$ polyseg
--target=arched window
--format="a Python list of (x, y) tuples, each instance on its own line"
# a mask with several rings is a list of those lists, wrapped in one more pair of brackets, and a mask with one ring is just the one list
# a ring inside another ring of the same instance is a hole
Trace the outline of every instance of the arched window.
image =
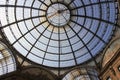
[(120, 64), (118, 67), (118, 71), (120, 71)]
[(107, 78), (106, 80), (112, 80), (110, 76), (108, 77)]
[(88, 68), (87, 69), (83, 68), (79, 69), (76, 69), (68, 73), (62, 80), (99, 80), (98, 75), (96, 71), (96, 70)]
[(1, 42), (0, 43), (0, 75), (2, 75), (8, 73), (9, 73), (16, 70), (16, 63), (14, 58), (12, 54), (11, 55), (11, 51)]

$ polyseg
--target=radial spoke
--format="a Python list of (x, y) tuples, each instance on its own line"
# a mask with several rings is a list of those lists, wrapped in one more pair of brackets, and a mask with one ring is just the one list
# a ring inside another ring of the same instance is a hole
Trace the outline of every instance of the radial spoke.
[(46, 21), (43, 22), (37, 25), (33, 28), (28, 31), (20, 37), (13, 43), (11, 44), (13, 45), (23, 37), (29, 33), (36, 28), (46, 22)]
[(31, 51), (34, 47), (40, 38), (44, 33), (50, 25), (50, 23), (47, 27), (36, 40), (30, 49), (21, 63), (21, 65), (24, 63), (25, 59), (30, 53)]
[(71, 1), (68, 5), (68, 6), (72, 4), (75, 0), (71, 0)]
[(50, 0), (51, 4), (53, 3), (52, 0)]
[(70, 21), (80, 26), (86, 30), (94, 35), (99, 39), (106, 44), (108, 43), (105, 41), (100, 37), (89, 29), (88, 30), (85, 26), (78, 23), (72, 20)]
[(102, 19), (94, 17), (81, 15), (71, 15), (73, 16), (86, 18), (94, 20), (98, 20), (98, 21), (102, 22), (115, 26), (117, 24), (112, 22), (111, 22), (107, 20)]
[(95, 62), (95, 63), (97, 67), (97, 62), (90, 50), (86, 44), (83, 40), (76, 32), (69, 24), (68, 25), (71, 29), (76, 35), (80, 40), (88, 51), (90, 55)]
[(49, 47), (50, 41), (54, 30), (54, 26), (50, 35), (50, 38), (49, 38), (47, 46), (45, 51), (46, 51), (43, 58), (42, 64), (44, 64), (44, 60), (47, 53), (47, 51)]
[(45, 3), (43, 2), (46, 0), (43, 1), (39, 0), (37, 0), (43, 4), (47, 7), (49, 6)]
[(0, 27), (1, 29), (5, 28), (14, 24), (19, 23), (23, 21), (24, 21), (37, 18), (41, 17), (45, 17), (45, 15), (40, 15), (42, 16), (37, 16), (31, 17), (24, 19), (18, 20), (14, 22), (8, 24)]
[[(58, 28), (58, 45), (59, 49), (58, 52), (59, 56), (58, 61), (59, 59), (58, 66), (60, 69), (60, 62), (61, 64), (60, 57), (62, 53), (61, 52), (61, 45), (60, 32), (60, 28)], [(60, 73), (59, 74), (60, 76)]]
[[(67, 37), (68, 41), (70, 45), (70, 47), (72, 51), (75, 62), (76, 66), (77, 64), (77, 62), (74, 50), (73, 49), (72, 45), (69, 39), (69, 37), (65, 28), (64, 29), (65, 33)], [(69, 26), (69, 25), (68, 24), (68, 26)]]
[(62, 13), (63, 18), (67, 21), (68, 21), (64, 15)]
[(33, 9), (42, 11), (46, 12), (45, 11), (44, 9), (41, 9), (33, 7), (26, 6), (16, 5), (17, 6), (13, 5), (0, 5), (0, 7), (4, 7), (13, 8), (17, 7), (15, 8), (20, 8)]

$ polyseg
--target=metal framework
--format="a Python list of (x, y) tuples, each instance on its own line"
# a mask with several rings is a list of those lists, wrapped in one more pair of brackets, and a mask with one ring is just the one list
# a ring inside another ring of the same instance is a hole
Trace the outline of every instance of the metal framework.
[(96, 70), (91, 68), (81, 68), (79, 69), (75, 69), (68, 73), (62, 80), (100, 80), (98, 78), (98, 74)]
[(12, 72), (16, 70), (16, 62), (14, 57), (11, 52), (6, 46), (6, 45), (1, 42), (0, 43), (0, 75), (6, 74)]
[[(23, 56), (24, 56), (23, 62), (20, 64), (22, 65), (26, 59), (26, 58), (32, 61), (41, 65), (52, 67), (59, 68), (69, 67), (81, 64), (91, 59), (97, 64), (95, 57), (101, 51), (102, 51), (105, 46), (109, 41), (110, 40), (116, 25), (117, 20), (118, 8), (117, 10), (118, 6), (114, 0), (68, 0), (70, 1), (64, 0), (23, 0), (2, 0), (0, 4), (0, 11), (1, 11), (0, 15), (4, 16), (0, 16), (2, 27), (1, 25), (1, 29), (4, 35), (13, 47)], [(47, 13), (49, 12), (49, 7), (53, 12)], [(55, 6), (50, 6), (53, 5), (57, 5), (57, 9)]]

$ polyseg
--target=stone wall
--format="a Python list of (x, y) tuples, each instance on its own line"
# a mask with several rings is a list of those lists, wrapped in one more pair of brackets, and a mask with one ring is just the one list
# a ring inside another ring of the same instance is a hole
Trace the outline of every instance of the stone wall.
[[(100, 75), (101, 80), (107, 80), (108, 76), (109, 78), (110, 76), (111, 80), (120, 80), (120, 70), (117, 68), (120, 67), (120, 52), (118, 52), (117, 54), (116, 52), (116, 56), (115, 54), (110, 61), (108, 63), (102, 70), (101, 74)], [(119, 49), (119, 51), (120, 51), (120, 50)]]

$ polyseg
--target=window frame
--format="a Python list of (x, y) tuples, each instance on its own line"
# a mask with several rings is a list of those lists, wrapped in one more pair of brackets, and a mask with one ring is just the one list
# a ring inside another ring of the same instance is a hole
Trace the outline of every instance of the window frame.
[(120, 71), (120, 64), (117, 69), (118, 69), (119, 73)]
[(108, 80), (112, 80), (110, 76), (109, 76), (105, 79)]

